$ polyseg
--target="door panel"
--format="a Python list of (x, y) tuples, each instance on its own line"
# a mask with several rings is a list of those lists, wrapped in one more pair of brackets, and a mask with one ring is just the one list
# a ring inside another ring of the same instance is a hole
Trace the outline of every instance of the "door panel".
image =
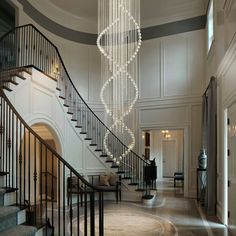
[(177, 166), (176, 149), (176, 141), (174, 140), (163, 140), (162, 144), (163, 146), (163, 154), (162, 152), (163, 158), (163, 177), (172, 177), (174, 176), (174, 172), (177, 170)]

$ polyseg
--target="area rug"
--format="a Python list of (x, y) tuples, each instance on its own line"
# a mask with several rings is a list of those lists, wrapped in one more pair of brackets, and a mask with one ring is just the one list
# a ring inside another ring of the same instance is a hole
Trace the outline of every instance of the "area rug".
[[(107, 212), (104, 215), (104, 235), (107, 236), (155, 236), (168, 235), (177, 236), (178, 234), (177, 230), (173, 223), (166, 219), (141, 212), (132, 212), (115, 210), (117, 211)], [(74, 219), (72, 224), (73, 226), (73, 235), (76, 235), (77, 229), (77, 219), (78, 218)], [(84, 231), (84, 221), (82, 217), (80, 220), (80, 230), (82, 234)], [(95, 229), (95, 235), (98, 235), (98, 224)], [(98, 221), (98, 215), (96, 215), (95, 223), (99, 222)], [(88, 236), (90, 233), (90, 229), (88, 229)]]

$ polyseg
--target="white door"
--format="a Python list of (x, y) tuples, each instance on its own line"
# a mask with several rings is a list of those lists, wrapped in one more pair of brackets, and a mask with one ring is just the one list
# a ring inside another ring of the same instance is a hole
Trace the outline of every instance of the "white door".
[(176, 141), (174, 140), (163, 140), (162, 144), (162, 148), (163, 168), (163, 177), (172, 177), (174, 176), (174, 172), (177, 170), (177, 166), (176, 149)]
[(236, 204), (235, 200), (236, 192), (236, 104), (235, 104), (229, 108), (228, 116), (229, 120), (228, 139), (228, 147), (229, 151), (228, 164), (228, 224), (229, 228), (232, 233), (233, 236), (236, 236)]

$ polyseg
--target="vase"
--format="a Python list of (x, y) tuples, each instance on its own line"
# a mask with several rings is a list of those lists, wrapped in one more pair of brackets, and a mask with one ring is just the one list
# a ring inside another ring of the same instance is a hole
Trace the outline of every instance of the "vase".
[(202, 149), (201, 148), (200, 153), (198, 157), (198, 164), (200, 169), (206, 169), (207, 167), (207, 156), (205, 150), (206, 149)]

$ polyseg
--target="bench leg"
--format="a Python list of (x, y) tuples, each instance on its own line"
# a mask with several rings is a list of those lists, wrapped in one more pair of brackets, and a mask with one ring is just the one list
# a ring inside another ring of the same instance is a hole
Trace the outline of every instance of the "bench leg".
[(71, 194), (67, 193), (67, 204), (69, 207), (69, 201), (70, 195)]
[(80, 197), (81, 207), (83, 206), (83, 195), (84, 194), (80, 193)]

